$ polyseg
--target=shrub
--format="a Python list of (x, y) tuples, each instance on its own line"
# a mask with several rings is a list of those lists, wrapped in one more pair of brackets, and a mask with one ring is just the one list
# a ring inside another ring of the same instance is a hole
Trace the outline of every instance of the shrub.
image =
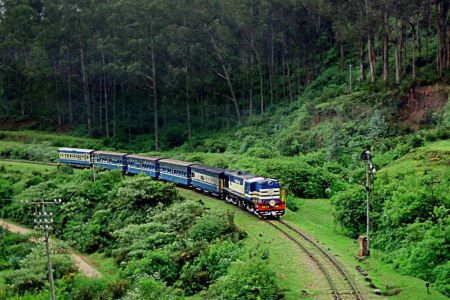
[(188, 235), (195, 240), (202, 240), (211, 241), (224, 235), (233, 233), (237, 232), (237, 228), (234, 223), (234, 215), (228, 211), (225, 213), (217, 211), (206, 213), (195, 222), (193, 226), (189, 230)]
[(363, 187), (355, 185), (340, 193), (332, 197), (331, 200), (334, 206), (333, 214), (335, 222), (341, 225), (346, 233), (355, 239), (365, 228), (365, 191)]
[(254, 258), (246, 262), (241, 262), (239, 261), (233, 264), (227, 275), (219, 279), (217, 283), (213, 284), (209, 289), (207, 297), (209, 299), (218, 299), (265, 300), (265, 299), (269, 300), (283, 299), (284, 297), (280, 288), (277, 284), (277, 276), (268, 266), (266, 261), (259, 258)]
[(177, 286), (182, 287), (188, 295), (192, 295), (200, 291), (205, 288), (215, 280), (221, 276), (225, 275), (231, 264), (238, 258), (241, 253), (239, 245), (236, 244), (230, 241), (223, 241), (225, 242), (216, 243), (211, 245), (200, 253), (193, 262), (189, 262), (184, 265), (182, 269), (179, 281), (177, 282)]
[(292, 212), (298, 211), (299, 207), (297, 203), (297, 199), (294, 197), (288, 194), (286, 202), (286, 206), (289, 210), (294, 211)]
[(145, 276), (138, 279), (133, 289), (127, 293), (123, 300), (133, 300), (150, 299), (171, 300), (184, 299), (182, 296), (182, 292), (166, 286), (163, 282), (155, 280), (154, 278)]

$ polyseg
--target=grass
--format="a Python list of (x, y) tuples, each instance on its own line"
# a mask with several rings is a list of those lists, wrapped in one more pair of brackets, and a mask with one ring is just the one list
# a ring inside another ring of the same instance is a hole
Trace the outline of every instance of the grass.
[[(331, 249), (331, 253), (335, 254), (341, 262), (343, 262), (347, 270), (360, 286), (365, 286), (365, 292), (369, 289), (363, 278), (355, 269), (356, 265), (360, 265), (366, 271), (373, 280), (376, 286), (383, 290), (386, 290), (386, 286), (400, 288), (401, 290), (400, 294), (391, 297), (397, 299), (449, 299), (431, 288), (430, 294), (426, 294), (425, 281), (409, 276), (400, 274), (395, 270), (391, 264), (387, 264), (382, 261), (383, 253), (379, 251), (372, 251), (372, 256), (364, 262), (360, 262), (354, 257), (357, 255), (359, 246), (356, 241), (341, 234), (333, 222), (332, 211), (332, 206), (329, 200), (325, 199), (314, 199), (306, 200), (296, 199), (300, 209), (296, 212), (288, 211), (284, 220), (296, 226), (315, 238), (323, 245), (327, 248)], [(369, 294), (374, 298), (377, 297), (373, 294)]]
[(7, 141), (12, 141), (24, 143), (26, 144), (42, 142), (50, 142), (53, 146), (58, 147), (92, 147), (101, 149), (102, 141), (98, 139), (83, 137), (79, 137), (68, 135), (54, 133), (50, 133), (35, 131), (29, 131), (25, 130), (23, 131), (0, 131), (0, 136), (2, 140)]
[(325, 282), (321, 282), (317, 280), (316, 273), (309, 268), (308, 264), (308, 260), (304, 254), (296, 245), (286, 238), (278, 231), (269, 225), (264, 223), (259, 219), (247, 213), (243, 212), (235, 206), (226, 203), (218, 199), (205, 196), (190, 190), (180, 189), (180, 194), (187, 199), (196, 200), (201, 200), (208, 207), (212, 209), (227, 210), (231, 211), (235, 213), (235, 222), (238, 227), (246, 231), (248, 235), (244, 242), (244, 248), (249, 252), (255, 252), (258, 248), (261, 252), (268, 248), (270, 255), (268, 262), (277, 275), (279, 284), (285, 291), (286, 299), (293, 299), (306, 298), (302, 294), (302, 290), (306, 291), (311, 297), (327, 295), (329, 291)]
[(96, 268), (102, 274), (104, 278), (111, 279), (118, 278), (118, 273), (119, 271), (112, 257), (108, 257), (103, 253), (96, 252), (87, 256), (86, 255), (87, 261), (87, 262)]
[(377, 174), (385, 174), (389, 176), (399, 176), (399, 175), (411, 172), (418, 172), (423, 173), (425, 170), (432, 169), (437, 172), (448, 172), (448, 165), (450, 162), (450, 140), (435, 141), (437, 142), (428, 143), (421, 147), (416, 148), (396, 161), (381, 169)]
[(442, 140), (429, 143), (426, 143), (422, 148), (435, 151), (444, 151), (449, 152), (450, 150), (450, 139), (446, 139), (448, 140)]
[(0, 160), (0, 166), (4, 166), (7, 170), (13, 170), (18, 171), (24, 173), (32, 173), (33, 171), (38, 172), (47, 172), (55, 169), (57, 167), (51, 165), (31, 164), (23, 162), (4, 161)]

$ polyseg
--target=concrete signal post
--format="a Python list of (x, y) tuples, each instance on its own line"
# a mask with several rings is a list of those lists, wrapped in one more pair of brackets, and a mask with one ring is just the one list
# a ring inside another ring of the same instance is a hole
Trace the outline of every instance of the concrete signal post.
[(371, 161), (371, 155), (370, 151), (366, 150), (361, 153), (360, 158), (364, 161), (366, 168), (366, 181), (365, 185), (366, 195), (366, 237), (361, 237), (359, 238), (361, 246), (360, 256), (365, 256), (370, 257), (370, 220), (369, 216), (370, 208), (370, 199), (372, 191), (373, 185), (373, 178), (376, 170)]

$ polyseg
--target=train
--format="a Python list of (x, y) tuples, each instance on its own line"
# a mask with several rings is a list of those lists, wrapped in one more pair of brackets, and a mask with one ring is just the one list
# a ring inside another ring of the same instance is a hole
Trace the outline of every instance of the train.
[(156, 180), (173, 183), (178, 186), (194, 189), (214, 196), (264, 218), (271, 217), (279, 218), (285, 214), (286, 202), (286, 194), (277, 180), (254, 175), (239, 171), (232, 171), (196, 163), (160, 157), (155, 157), (108, 151), (98, 151), (90, 149), (83, 149), (62, 147), (58, 149), (59, 163), (78, 168), (99, 168), (109, 170), (119, 170), (125, 175), (145, 174)]

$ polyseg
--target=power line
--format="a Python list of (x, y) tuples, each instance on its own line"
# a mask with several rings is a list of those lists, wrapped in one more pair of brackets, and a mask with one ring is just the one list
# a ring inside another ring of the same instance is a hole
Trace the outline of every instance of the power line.
[(34, 205), (35, 207), (34, 217), (35, 229), (40, 229), (44, 230), (44, 237), (45, 243), (49, 283), (51, 300), (55, 300), (55, 294), (53, 273), (51, 260), (50, 258), (49, 235), (52, 229), (53, 219), (53, 212), (48, 213), (46, 209), (46, 205), (57, 205), (62, 203), (62, 199), (59, 198), (52, 201), (40, 200), (36, 200), (30, 201), (26, 200), (22, 201), (23, 204), (28, 205)]

